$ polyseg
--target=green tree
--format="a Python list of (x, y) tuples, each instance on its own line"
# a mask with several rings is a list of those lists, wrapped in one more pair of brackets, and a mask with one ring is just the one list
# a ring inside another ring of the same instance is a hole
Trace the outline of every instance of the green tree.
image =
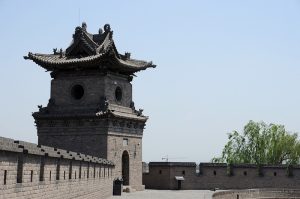
[(283, 125), (270, 124), (268, 125), (263, 122), (259, 122), (249, 121), (244, 128), (243, 134), (241, 134), (236, 131), (234, 131), (228, 135), (228, 141), (223, 150), (221, 157), (213, 158), (212, 162), (221, 162), (230, 164), (243, 163), (248, 163), (260, 165), (265, 164), (295, 164), (299, 163), (300, 153), (300, 143), (298, 139), (298, 135), (295, 133), (291, 134), (286, 131)]

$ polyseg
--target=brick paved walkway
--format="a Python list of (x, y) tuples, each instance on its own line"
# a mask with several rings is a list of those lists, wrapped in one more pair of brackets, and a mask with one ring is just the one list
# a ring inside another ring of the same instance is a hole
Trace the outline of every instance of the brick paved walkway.
[(182, 190), (178, 191), (174, 190), (144, 190), (146, 191), (142, 191), (131, 193), (122, 193), (122, 196), (114, 196), (108, 199), (211, 199), (211, 197), (214, 192), (205, 190)]

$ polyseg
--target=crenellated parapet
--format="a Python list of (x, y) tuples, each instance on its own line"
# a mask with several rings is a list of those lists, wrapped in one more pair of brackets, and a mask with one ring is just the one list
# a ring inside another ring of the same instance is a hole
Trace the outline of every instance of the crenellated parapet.
[(244, 164), (205, 163), (201, 163), (198, 165), (193, 162), (150, 162), (148, 166), (144, 163), (143, 168), (147, 168), (148, 172), (143, 172), (143, 184), (145, 184), (146, 188), (155, 189), (178, 189), (180, 184), (180, 189), (210, 189), (214, 190), (219, 189), (241, 189), (264, 188), (284, 188), (299, 189), (300, 177), (300, 165), (266, 165)]
[(38, 145), (26, 142), (0, 137), (0, 195), (6, 198), (21, 198), (25, 197), (36, 198), (85, 198), (86, 195), (93, 194), (100, 198), (105, 198), (112, 195), (112, 185), (114, 178), (114, 163), (108, 160), (83, 154), (42, 145)]

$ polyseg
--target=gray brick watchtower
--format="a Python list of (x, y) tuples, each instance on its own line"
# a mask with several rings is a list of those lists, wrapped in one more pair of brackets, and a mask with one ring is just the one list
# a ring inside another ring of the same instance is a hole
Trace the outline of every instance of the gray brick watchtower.
[(142, 182), (142, 141), (143, 131), (147, 117), (142, 114), (142, 110), (136, 110), (132, 99), (132, 88), (131, 81), (135, 73), (150, 67), (156, 67), (152, 63), (133, 59), (130, 58), (130, 53), (120, 54), (117, 50), (113, 40), (113, 34), (108, 23), (104, 27), (104, 32), (101, 28), (98, 34), (91, 34), (87, 32), (85, 22), (81, 27), (76, 27), (72, 42), (66, 50), (60, 50), (54, 49), (52, 54), (37, 54), (29, 53), (25, 58), (33, 61), (51, 73), (51, 94), (48, 105), (45, 107), (39, 106), (39, 111), (33, 114), (37, 128), (38, 140), (38, 144), (50, 146), (83, 153), (108, 159), (114, 162), (116, 166), (116, 177), (123, 177), (125, 185), (129, 185), (138, 190), (143, 189)]

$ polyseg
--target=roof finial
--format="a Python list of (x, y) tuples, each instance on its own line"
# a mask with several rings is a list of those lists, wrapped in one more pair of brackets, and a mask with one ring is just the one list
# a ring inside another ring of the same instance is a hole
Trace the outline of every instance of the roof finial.
[(82, 29), (86, 31), (87, 27), (87, 26), (86, 22), (82, 22)]
[(109, 24), (105, 24), (104, 27), (104, 31), (106, 32), (110, 32), (111, 29)]
[(59, 53), (61, 59), (63, 56), (63, 51), (61, 47)]
[(130, 57), (131, 53), (127, 52), (125, 52), (125, 57), (127, 60), (131, 58)]

